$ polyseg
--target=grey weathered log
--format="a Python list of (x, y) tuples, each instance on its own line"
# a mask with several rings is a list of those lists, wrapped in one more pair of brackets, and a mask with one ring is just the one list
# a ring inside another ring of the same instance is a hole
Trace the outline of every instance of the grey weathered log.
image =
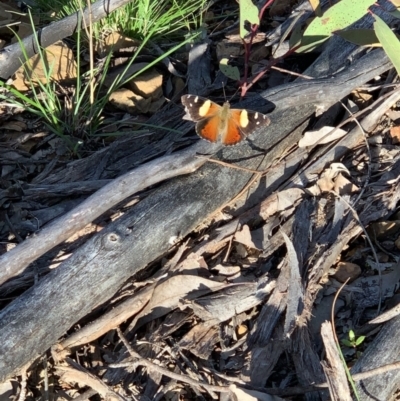
[(196, 158), (196, 149), (201, 150), (204, 144), (198, 144), (193, 148), (180, 152), (179, 156), (172, 155), (157, 159), (118, 178), (102, 188), (75, 208), (50, 224), (33, 236), (0, 257), (0, 264), (2, 268), (0, 276), (0, 285), (20, 273), (34, 260), (64, 241), (115, 205), (131, 195), (159, 182), (181, 174), (187, 174), (194, 171), (206, 162), (206, 158)]
[[(37, 284), (13, 302), (0, 313), (0, 381), (4, 380), (47, 349), (75, 323), (113, 295), (130, 276), (167, 251), (174, 240), (185, 236), (207, 217), (234, 197), (249, 181), (252, 174), (238, 169), (207, 163), (197, 172), (188, 176), (177, 178), (161, 186), (119, 219), (92, 238), (71, 257)], [(295, 140), (291, 134), (294, 128), (299, 126), (313, 114), (316, 104), (322, 104), (326, 107), (342, 98), (353, 89), (388, 69), (390, 64), (381, 51), (377, 50), (367, 55), (348, 70), (334, 78), (308, 83), (296, 83), (274, 91), (269, 100), (277, 106), (271, 116), (272, 123), (266, 132), (253, 134), (253, 142), (246, 142), (236, 147), (224, 149), (218, 153), (218, 157), (230, 163), (245, 167), (263, 169), (282, 153)], [(263, 183), (263, 193), (267, 194), (290, 176), (292, 169), (268, 184)], [(299, 87), (303, 90), (297, 107), (284, 108), (286, 97), (294, 96)], [(270, 149), (264, 155), (261, 149)]]
[[(118, 8), (128, 3), (130, 0), (100, 0), (91, 5), (91, 14), (86, 7), (83, 14), (79, 11), (59, 21), (53, 23), (43, 28), (36, 33), (39, 43), (43, 48), (47, 47), (56, 42), (74, 34), (78, 29), (80, 20), (82, 30), (85, 25), (88, 26), (90, 22), (96, 22), (108, 15)], [(22, 46), (17, 42), (4, 48), (0, 52), (0, 78), (6, 80), (21, 66), (21, 62), (26, 60), (26, 56), (31, 57), (38, 53), (37, 43), (34, 34), (22, 39)], [(25, 55), (22, 49), (25, 48)]]

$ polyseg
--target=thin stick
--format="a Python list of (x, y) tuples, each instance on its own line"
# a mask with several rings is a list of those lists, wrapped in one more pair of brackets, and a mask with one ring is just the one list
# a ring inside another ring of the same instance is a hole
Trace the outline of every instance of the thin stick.
[[(141, 357), (130, 345), (119, 328), (117, 328), (118, 335), (130, 354), (133, 358), (137, 359), (134, 364), (146, 367), (172, 379), (186, 383), (198, 388), (202, 389), (206, 389), (211, 392), (230, 392), (229, 388), (226, 386), (217, 386), (199, 382), (193, 379), (188, 377), (171, 371), (153, 363)], [(113, 367), (113, 364), (108, 366)]]

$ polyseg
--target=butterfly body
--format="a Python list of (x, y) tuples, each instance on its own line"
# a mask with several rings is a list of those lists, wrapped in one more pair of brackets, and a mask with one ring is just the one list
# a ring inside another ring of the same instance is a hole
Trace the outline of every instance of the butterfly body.
[(234, 145), (238, 143), (248, 136), (255, 128), (269, 125), (270, 121), (266, 115), (257, 112), (244, 109), (232, 109), (228, 101), (221, 106), (203, 97), (192, 95), (184, 95), (181, 99), (182, 103), (185, 107), (186, 114), (183, 118), (196, 122), (196, 131), (199, 136), (204, 139), (214, 143), (219, 142), (227, 146)]

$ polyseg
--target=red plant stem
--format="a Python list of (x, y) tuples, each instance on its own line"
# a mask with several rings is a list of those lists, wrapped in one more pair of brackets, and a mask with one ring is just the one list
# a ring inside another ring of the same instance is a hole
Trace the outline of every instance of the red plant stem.
[(242, 91), (241, 96), (242, 98), (250, 88), (266, 73), (269, 69), (277, 64), (283, 59), (287, 57), (296, 51), (299, 47), (300, 46), (295, 46), (286, 53), (280, 57), (276, 59), (271, 60), (268, 65), (259, 72), (252, 80), (249, 84), (242, 87)]
[[(255, 37), (257, 33), (259, 25), (257, 24), (251, 24), (250, 39), (248, 43), (243, 39), (242, 39), (244, 47), (245, 54), (244, 67), (244, 75), (241, 81), (241, 97), (244, 96), (248, 89), (247, 85), (248, 75), (249, 63), (252, 44)], [(261, 9), (259, 13), (259, 22), (262, 19), (263, 15), (266, 10), (275, 0), (268, 0)]]

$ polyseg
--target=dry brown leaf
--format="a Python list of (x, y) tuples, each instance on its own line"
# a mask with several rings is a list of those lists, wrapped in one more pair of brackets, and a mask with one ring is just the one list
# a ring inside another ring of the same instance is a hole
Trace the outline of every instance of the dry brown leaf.
[(224, 39), (224, 40), (217, 43), (216, 50), (217, 60), (222, 60), (220, 59), (226, 58), (230, 59), (232, 57), (237, 57), (242, 56), (244, 52), (242, 43), (233, 43), (230, 41), (226, 39)]
[(400, 110), (396, 110), (390, 109), (386, 112), (386, 114), (395, 124), (400, 122)]
[(395, 127), (391, 127), (389, 132), (392, 139), (392, 143), (395, 144), (399, 144), (400, 142), (400, 126), (393, 126)]
[[(56, 81), (60, 81), (68, 79), (76, 78), (76, 65), (72, 51), (63, 41), (59, 41), (45, 49), (45, 55), (47, 68), (51, 68), (51, 78)], [(15, 78), (12, 85), (19, 91), (25, 91), (30, 89), (29, 78), (34, 82), (39, 82), (46, 83), (47, 80), (43, 63), (40, 58), (40, 53), (34, 56), (26, 63), (18, 69), (15, 75)]]
[(367, 107), (371, 102), (373, 98), (372, 94), (369, 92), (357, 90), (352, 91), (352, 98), (354, 102), (358, 107), (363, 108)]
[(257, 249), (257, 248), (252, 240), (251, 233), (249, 228), (248, 225), (244, 225), (241, 230), (236, 232), (234, 238), (235, 241), (244, 245), (249, 248), (253, 249)]
[(236, 331), (238, 338), (240, 338), (244, 336), (248, 331), (248, 327), (246, 325), (242, 324), (237, 327)]
[(333, 275), (334, 278), (340, 282), (344, 283), (348, 278), (351, 283), (353, 281), (360, 276), (361, 272), (361, 267), (356, 264), (349, 262), (339, 262), (336, 267), (336, 271)]
[(105, 57), (112, 51), (119, 51), (123, 50), (127, 51), (131, 50), (135, 50), (141, 43), (140, 41), (132, 39), (121, 34), (117, 32), (114, 32), (108, 36), (104, 41), (98, 41), (95, 45), (95, 50), (99, 55), (101, 57)]
[[(183, 261), (179, 262), (179, 264), (176, 269), (182, 272), (186, 270), (187, 271), (191, 271), (195, 270), (198, 272), (202, 271), (199, 269), (206, 269), (208, 272), (208, 266), (203, 256), (199, 255), (195, 253), (190, 253)], [(201, 275), (200, 272), (199, 275)]]
[(190, 331), (183, 336), (178, 345), (182, 348), (191, 351), (193, 354), (202, 359), (207, 360), (214, 349), (216, 343), (220, 341), (218, 325), (211, 326), (206, 322), (202, 322), (192, 327)]
[(192, 275), (178, 275), (169, 278), (158, 285), (155, 289), (152, 297), (150, 301), (137, 317), (136, 315), (134, 322), (129, 327), (133, 327), (140, 318), (143, 318), (140, 323), (144, 323), (165, 315), (180, 305), (181, 300), (192, 300), (211, 292), (224, 288), (226, 285), (215, 281), (209, 280), (205, 278)]
[(115, 91), (110, 95), (109, 100), (114, 106), (131, 114), (144, 113), (148, 113), (151, 103), (151, 99), (145, 99), (126, 88), (120, 88)]
[(328, 143), (343, 137), (347, 133), (343, 129), (327, 126), (325, 126), (318, 130), (314, 131), (309, 131), (305, 132), (304, 136), (300, 140), (298, 146), (301, 148)]
[(219, 264), (212, 268), (217, 271), (219, 275), (227, 276), (231, 276), (240, 273), (240, 266), (232, 266), (234, 265), (224, 266), (220, 264)]
[(385, 239), (400, 232), (400, 220), (396, 220), (392, 221), (373, 222), (368, 228), (368, 232), (374, 237), (372, 238), (382, 239), (380, 240)]
[(148, 98), (155, 100), (160, 99), (162, 95), (163, 91), (162, 92), (163, 76), (158, 72), (154, 68), (143, 73), (127, 82), (127, 87), (137, 94), (147, 99)]
[(0, 127), (3, 129), (21, 132), (27, 129), (27, 124), (21, 121), (9, 121), (5, 123)]
[[(342, 173), (350, 174), (347, 168), (341, 163), (332, 163), (330, 167), (323, 172), (321, 178), (312, 186), (306, 189), (308, 192), (315, 196), (317, 196), (322, 193), (331, 191), (335, 189), (335, 182), (339, 175), (342, 175)], [(341, 188), (339, 185), (339, 189)]]
[(354, 194), (354, 193), (359, 191), (359, 188), (355, 185), (346, 177), (341, 174), (339, 174), (334, 181), (335, 183), (333, 190), (341, 196), (346, 195)]

